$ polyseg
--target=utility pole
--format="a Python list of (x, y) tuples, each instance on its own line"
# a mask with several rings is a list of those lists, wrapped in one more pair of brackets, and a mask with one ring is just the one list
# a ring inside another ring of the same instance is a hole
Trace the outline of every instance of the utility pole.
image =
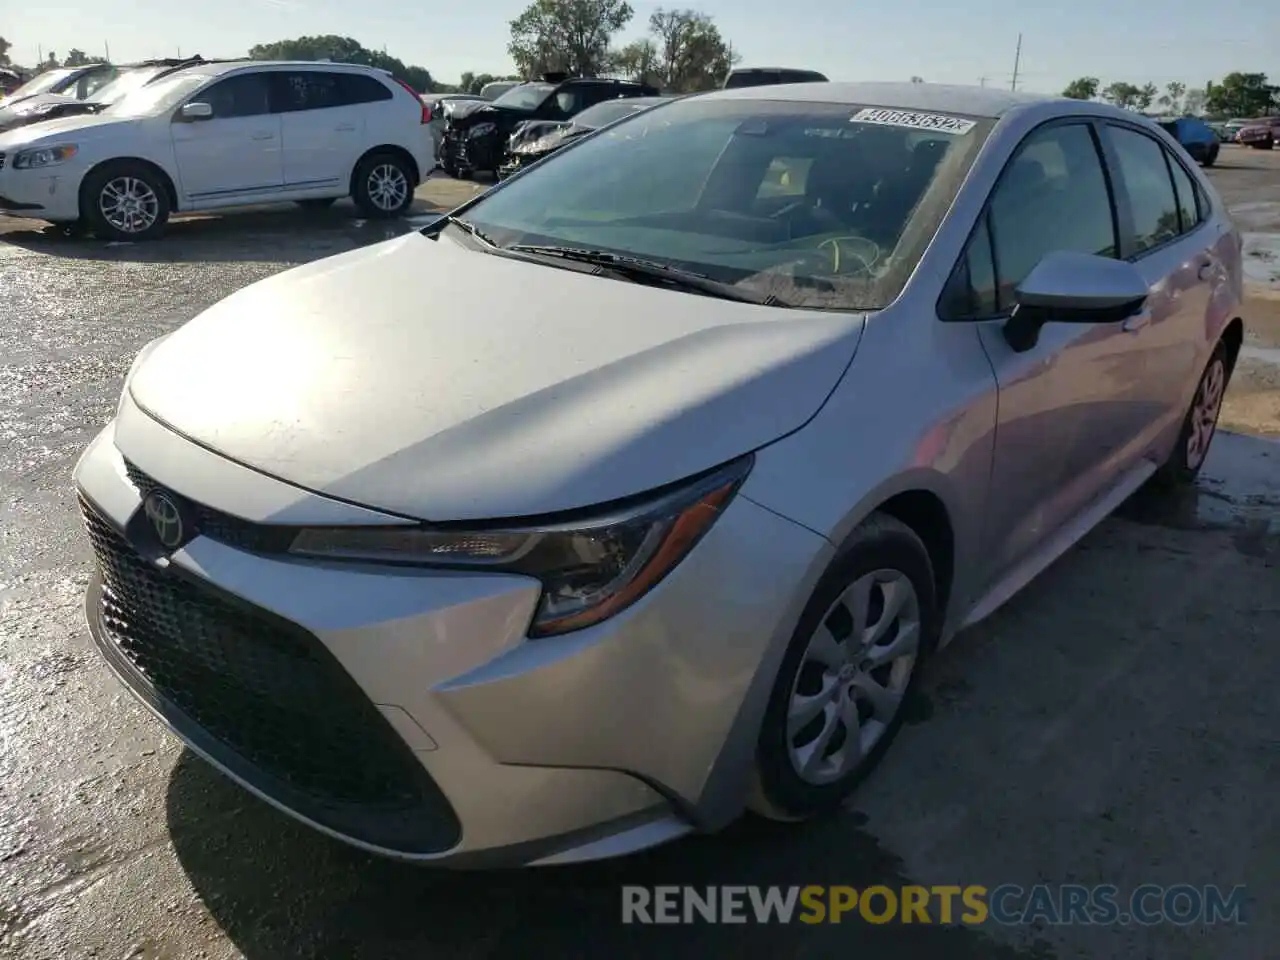
[(1018, 35), (1015, 57), (1014, 71), (1013, 72), (1010, 89), (1016, 91), (1017, 87), (1019, 69), (1020, 67), (1020, 56), (1022, 41), (1022, 35), (1020, 32)]
[(985, 76), (981, 76), (979, 80), (980, 87), (986, 88), (985, 87), (989, 78)]
[(111, 61), (110, 53), (109, 48), (109, 42), (104, 41), (104, 48), (106, 60), (105, 62), (110, 63)]
[(44, 63), (44, 59), (43, 54), (42, 45), (38, 45), (38, 65), (42, 66)]

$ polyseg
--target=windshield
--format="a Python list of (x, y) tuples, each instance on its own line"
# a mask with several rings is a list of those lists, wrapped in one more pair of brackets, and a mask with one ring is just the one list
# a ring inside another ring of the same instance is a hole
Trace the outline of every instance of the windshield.
[(97, 103), (110, 104), (127, 94), (141, 87), (162, 71), (160, 68), (144, 68), (124, 71), (113, 80), (100, 88), (91, 95), (90, 99)]
[(601, 103), (587, 109), (574, 118), (574, 125), (592, 128), (598, 128), (645, 109), (652, 105), (652, 101), (640, 101), (621, 99)]
[(137, 117), (154, 115), (174, 107), (190, 93), (210, 79), (206, 74), (178, 73), (133, 90), (114, 102), (103, 111), (104, 115), (120, 117)]
[(785, 305), (856, 310), (879, 308), (895, 299), (943, 216), (992, 122), (851, 105), (745, 100), (691, 99), (640, 112), (571, 147), (481, 199), (463, 215), (497, 245), (555, 245), (603, 251), (650, 260), (776, 298)]
[(528, 83), (514, 87), (503, 94), (493, 101), (494, 105), (529, 111), (535, 110), (555, 88), (553, 84), (541, 83)]
[(5, 100), (21, 98), (49, 92), (63, 81), (67, 80), (75, 71), (71, 69), (58, 69), (44, 72), (35, 77), (12, 92)]

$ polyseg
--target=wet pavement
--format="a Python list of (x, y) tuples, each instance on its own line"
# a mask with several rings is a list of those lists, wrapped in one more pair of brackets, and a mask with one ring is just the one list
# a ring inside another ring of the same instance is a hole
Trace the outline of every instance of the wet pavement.
[[(1280, 442), (1220, 434), (1198, 488), (1178, 497), (1140, 494), (988, 622), (967, 632), (932, 665), (922, 708), (882, 766), (839, 817), (798, 828), (744, 821), (719, 836), (690, 839), (634, 858), (591, 866), (483, 874), (443, 873), (375, 861), (301, 828), (232, 785), (174, 742), (113, 680), (89, 649), (80, 606), (90, 562), (68, 481), (76, 457), (113, 408), (123, 374), (137, 348), (240, 286), (287, 266), (385, 238), (407, 226), (362, 223), (340, 207), (317, 216), (285, 208), (183, 221), (161, 245), (113, 246), (65, 239), (10, 221), (0, 229), (0, 957), (45, 958), (522, 958), (530, 955), (807, 958), (865, 956), (924, 960), (1191, 957), (1240, 960), (1273, 956), (1280, 920), (1279, 772), (1280, 580)], [(1251, 894), (1244, 927), (1052, 927), (832, 926), (636, 928), (619, 925), (621, 884), (1032, 884), (1037, 883), (1246, 885)], [(1229, 202), (1277, 203), (1274, 224), (1255, 207), (1254, 232), (1280, 230), (1280, 177), (1254, 175), (1255, 158), (1225, 150), (1219, 172)], [(471, 187), (445, 183), (424, 196), (453, 203)]]

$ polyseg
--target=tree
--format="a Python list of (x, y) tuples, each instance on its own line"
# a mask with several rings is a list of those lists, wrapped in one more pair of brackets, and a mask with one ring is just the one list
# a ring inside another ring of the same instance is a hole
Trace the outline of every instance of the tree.
[(510, 22), (511, 36), (508, 51), (522, 76), (529, 78), (554, 70), (566, 71), (574, 75), (589, 76), (605, 72), (609, 64), (611, 39), (632, 19), (633, 11), (627, 0), (535, 0), (522, 14)]
[(1103, 99), (1116, 106), (1127, 109), (1133, 109), (1143, 95), (1143, 90), (1131, 83), (1118, 81), (1110, 84), (1099, 93)]
[(1082, 100), (1092, 100), (1098, 96), (1101, 81), (1095, 77), (1079, 77), (1067, 85), (1062, 95), (1067, 98)]
[(1206, 91), (1203, 89), (1191, 89), (1186, 92), (1183, 100), (1183, 104), (1182, 108), (1185, 115), (1196, 116), (1203, 114), (1205, 112), (1206, 100)]
[(646, 37), (633, 41), (611, 55), (611, 70), (619, 76), (662, 87), (664, 80), (658, 47), (654, 40)]
[(661, 72), (661, 87), (674, 93), (692, 92), (717, 87), (731, 68), (736, 58), (710, 17), (692, 10), (665, 10), (659, 7), (650, 17), (649, 26), (659, 58), (658, 65)]
[(914, 84), (921, 84), (925, 82), (922, 77), (916, 76), (912, 76), (909, 81)]
[(1230, 115), (1249, 118), (1263, 114), (1280, 104), (1280, 88), (1266, 84), (1267, 76), (1263, 73), (1251, 73), (1233, 72), (1225, 76), (1221, 83), (1210, 83), (1206, 90), (1206, 108), (1210, 113), (1218, 115)]
[(387, 70), (396, 78), (405, 82), (419, 92), (433, 92), (437, 85), (427, 68), (409, 65), (382, 52), (367, 49), (352, 38), (333, 35), (318, 36), (305, 36), (294, 39), (256, 45), (249, 50), (249, 58), (257, 60), (284, 60), (317, 61), (324, 60), (365, 65)]
[(6, 66), (10, 65), (10, 60), (8, 52), (11, 48), (12, 44), (4, 38), (0, 36), (0, 66)]
[(1154, 83), (1148, 82), (1139, 89), (1136, 101), (1137, 106), (1140, 111), (1145, 111), (1149, 109), (1158, 94), (1158, 89)]
[(96, 61), (77, 48), (71, 48), (63, 62), (63, 66), (70, 67), (74, 67), (83, 66)]
[(60, 62), (57, 57), (55, 52), (50, 51), (45, 61), (40, 65), (39, 70), (47, 70), (56, 69), (61, 66)]
[(1166, 84), (1165, 93), (1160, 96), (1157, 102), (1169, 112), (1176, 114), (1181, 113), (1183, 97), (1186, 91), (1186, 84), (1175, 81)]
[(456, 92), (470, 94), (479, 94), (484, 87), (490, 83), (502, 81), (517, 81), (521, 78), (510, 76), (502, 76), (485, 73), (478, 74), (471, 71), (466, 71), (461, 76)]

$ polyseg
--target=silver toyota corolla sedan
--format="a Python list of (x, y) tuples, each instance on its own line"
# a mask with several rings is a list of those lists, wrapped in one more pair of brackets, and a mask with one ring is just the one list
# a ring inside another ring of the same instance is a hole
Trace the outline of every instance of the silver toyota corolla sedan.
[(144, 349), (133, 365), (116, 415), (79, 461), (75, 478), (98, 565), (86, 603), (94, 641), (120, 679), (195, 751), (259, 796), (320, 830), (377, 854), (457, 865), (561, 863), (619, 854), (727, 824), (746, 809), (792, 821), (835, 807), (887, 750), (930, 653), (1006, 600), (1145, 482), (1188, 483), (1203, 463), (1242, 337), (1241, 241), (1213, 189), (1184, 151), (1148, 120), (1104, 105), (962, 88), (824, 83), (726, 91), (664, 104), (569, 146), (420, 232), (301, 267), (247, 287)]

